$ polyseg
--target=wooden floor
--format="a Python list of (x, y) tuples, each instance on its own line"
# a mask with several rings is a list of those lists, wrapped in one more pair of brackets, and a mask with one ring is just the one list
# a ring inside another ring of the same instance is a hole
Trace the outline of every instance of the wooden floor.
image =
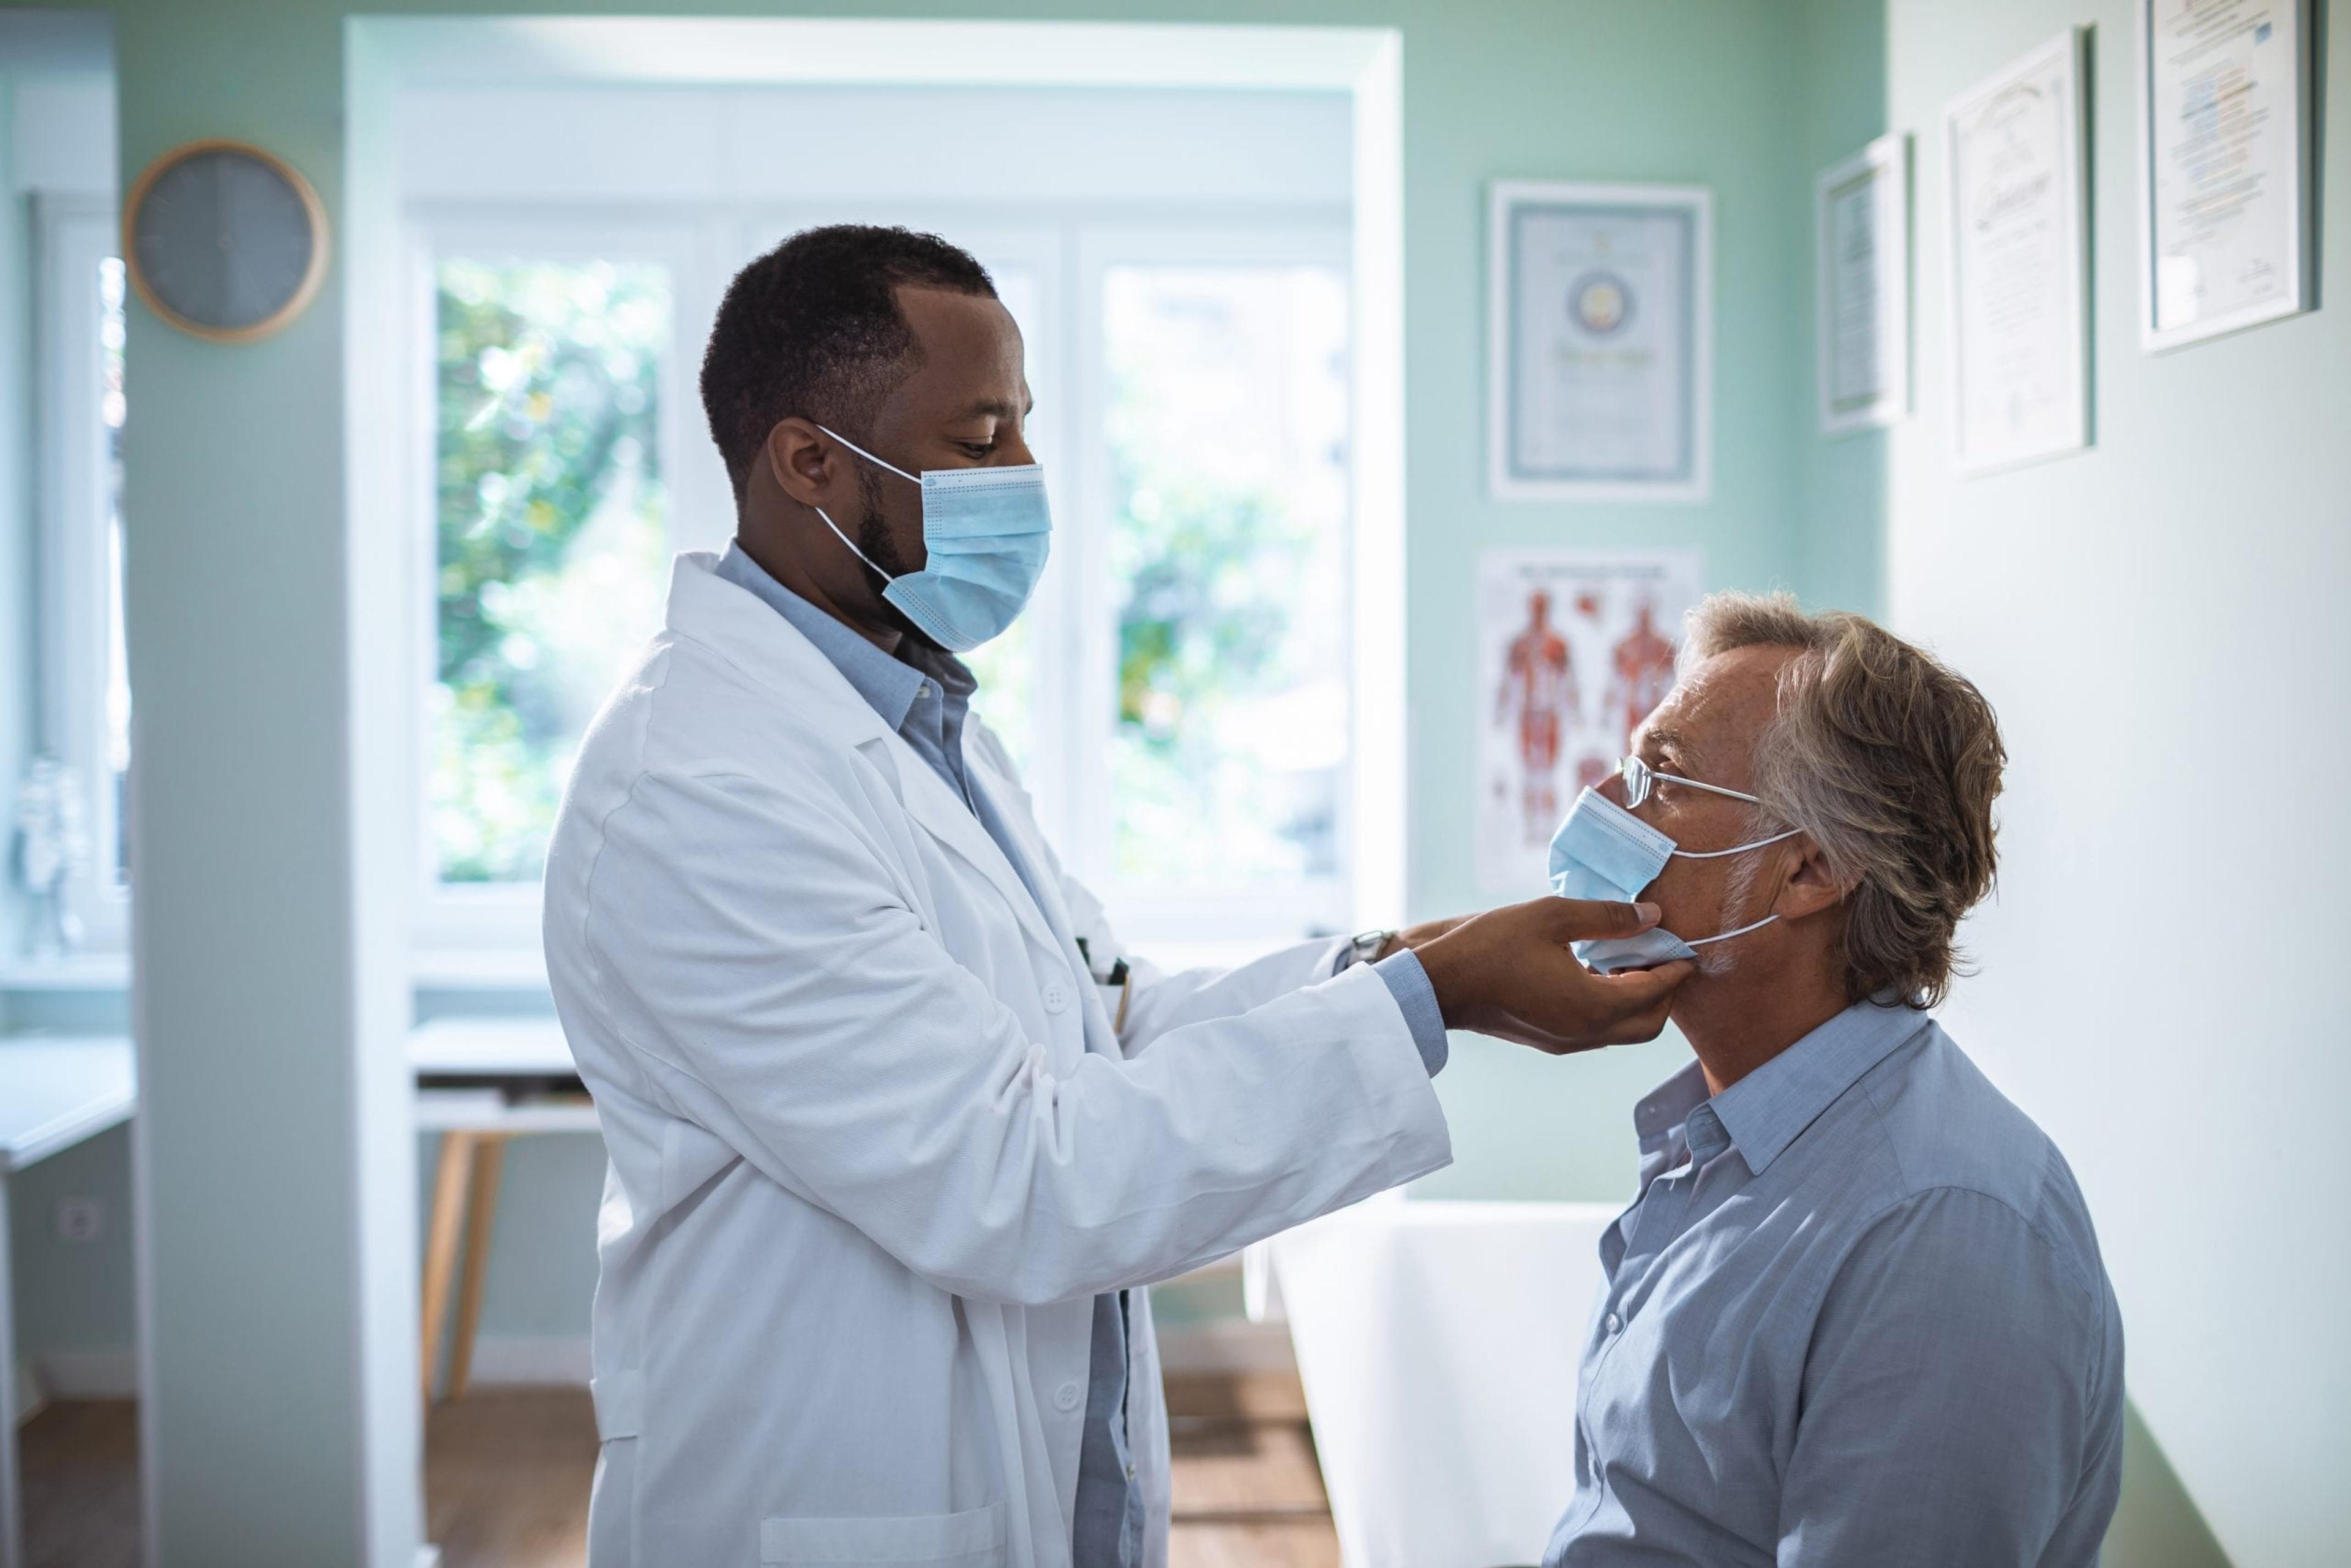
[[(1172, 1568), (1339, 1568), (1338, 1550), (1294, 1377), (1171, 1377), (1168, 1389), (1174, 1453)], [(443, 1568), (576, 1568), (582, 1563), (589, 1483), (595, 1456), (592, 1414), (584, 1389), (478, 1390), (457, 1403), (434, 1407), (427, 1422), (427, 1535), (443, 1547)], [(139, 1568), (135, 1407), (126, 1401), (56, 1405), (35, 1418), (22, 1432), (30, 1568)]]
[(61, 1402), (46, 1407), (19, 1431), (27, 1568), (140, 1568), (140, 1521), (136, 1406), (131, 1401)]

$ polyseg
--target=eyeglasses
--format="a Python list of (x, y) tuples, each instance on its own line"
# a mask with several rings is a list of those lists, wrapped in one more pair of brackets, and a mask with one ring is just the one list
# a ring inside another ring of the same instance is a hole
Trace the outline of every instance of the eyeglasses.
[(1626, 808), (1636, 808), (1646, 800), (1657, 780), (1668, 781), (1747, 802), (1760, 804), (1760, 799), (1754, 795), (1654, 770), (1639, 758), (1628, 756), (1621, 761), (1618, 771), (1626, 789)]

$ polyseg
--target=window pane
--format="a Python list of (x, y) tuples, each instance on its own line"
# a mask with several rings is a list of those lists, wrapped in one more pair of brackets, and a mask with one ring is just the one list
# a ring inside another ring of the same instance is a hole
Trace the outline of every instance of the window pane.
[(452, 883), (536, 882), (557, 805), (581, 733), (621, 670), (659, 623), (667, 505), (659, 458), (657, 397), (671, 332), (671, 287), (664, 268), (607, 263), (486, 263), (452, 258), (437, 267), (437, 433), (438, 672), (433, 696), (431, 818), (440, 878)]
[(126, 407), (123, 370), (125, 270), (120, 258), (105, 257), (99, 264), (101, 425), (104, 443), (104, 476), (100, 490), (106, 513), (108, 609), (104, 727), (106, 785), (112, 806), (113, 842), (108, 849), (108, 873), (118, 886), (128, 885), (130, 870), (129, 821), (127, 793), (131, 737), (131, 703), (123, 608), (122, 455)]
[[(1037, 701), (1034, 625), (1037, 607), (1032, 607), (1005, 632), (964, 657), (978, 683), (973, 707), (1003, 742), (1024, 775), (1033, 770), (1032, 736)], [(1031, 391), (1037, 387), (1038, 324), (1042, 308), (1040, 281), (1033, 267), (995, 265), (989, 267), (999, 298), (1022, 331)], [(1069, 496), (1056, 488), (1049, 496), (1057, 511), (1069, 504)], [(1047, 477), (1050, 487), (1059, 476), (1049, 465)], [(1033, 447), (1040, 433), (1032, 428), (1027, 433)], [(1067, 519), (1057, 515), (1057, 529)], [(1039, 598), (1047, 591), (1040, 585)]]
[(1212, 893), (1338, 873), (1348, 732), (1346, 516), (1347, 308), (1344, 277), (1332, 267), (1112, 267), (1102, 306), (1112, 399), (1106, 414), (1113, 506), (1108, 549), (1113, 601), (1119, 605), (1116, 715), (1110, 756), (1113, 873), (1122, 880), (1184, 892)]

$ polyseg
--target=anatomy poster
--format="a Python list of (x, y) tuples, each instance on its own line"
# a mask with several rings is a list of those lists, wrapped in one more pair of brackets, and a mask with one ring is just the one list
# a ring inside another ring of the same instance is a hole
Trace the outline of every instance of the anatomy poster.
[(1481, 556), (1478, 590), (1479, 688), (1474, 707), (1479, 718), (1478, 841), (1480, 883), (1487, 894), (1515, 898), (1532, 897), (1544, 890), (1549, 839), (1580, 789), (1605, 779), (1627, 749), (1628, 736), (1671, 687), (1684, 615), (1701, 593), (1701, 561), (1695, 551), (1626, 553), (1543, 549), (1489, 551)]

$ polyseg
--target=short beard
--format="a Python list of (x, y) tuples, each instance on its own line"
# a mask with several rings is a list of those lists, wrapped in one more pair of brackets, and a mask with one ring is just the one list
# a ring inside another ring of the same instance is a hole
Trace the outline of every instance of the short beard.
[[(906, 576), (909, 571), (897, 551), (883, 514), (879, 476), (861, 467), (857, 472), (861, 506), (858, 531), (858, 548), (872, 569), (893, 579)], [(875, 589), (883, 612), (898, 632), (931, 652), (946, 651), (881, 593), (883, 584)]]
[[(1745, 915), (1732, 912), (1744, 911), (1761, 874), (1754, 852), (1737, 857), (1727, 876), (1720, 921), (1720, 931), (1731, 931), (1751, 923)], [(1696, 967), (1700, 977), (1720, 979), (1738, 968), (1737, 938), (1712, 943), (1697, 950)], [(1750, 840), (1768, 835), (1755, 813), (1750, 813), (1741, 836)]]

